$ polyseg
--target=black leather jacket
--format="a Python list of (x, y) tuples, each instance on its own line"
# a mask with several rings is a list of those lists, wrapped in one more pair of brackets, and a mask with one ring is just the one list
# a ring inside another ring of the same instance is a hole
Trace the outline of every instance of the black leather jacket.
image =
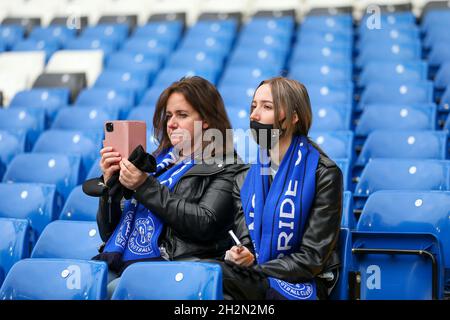
[[(316, 194), (300, 246), (297, 252), (253, 267), (264, 275), (295, 283), (308, 281), (328, 271), (334, 272), (338, 267), (340, 263), (337, 247), (341, 221), (343, 184), (341, 171), (334, 162), (327, 157), (318, 147), (320, 153), (320, 157), (316, 173)], [(245, 180), (249, 167), (245, 167), (236, 176), (233, 191), (233, 195), (237, 213), (234, 228), (242, 244), (246, 246), (252, 253), (254, 252), (244, 215), (240, 195), (240, 190)]]
[[(186, 173), (175, 186), (173, 192), (169, 192), (168, 188), (160, 183), (155, 177), (151, 176), (137, 189), (134, 195), (137, 201), (150, 210), (164, 221), (165, 227), (159, 239), (159, 246), (164, 248), (170, 260), (188, 258), (220, 258), (232, 244), (227, 232), (233, 227), (234, 212), (232, 192), (234, 178), (237, 171), (242, 169), (243, 165), (233, 164), (197, 164)], [(108, 197), (102, 197), (100, 201), (99, 209), (97, 215), (97, 222), (102, 240), (106, 242), (112, 234), (120, 220), (122, 212), (120, 203), (108, 203)]]

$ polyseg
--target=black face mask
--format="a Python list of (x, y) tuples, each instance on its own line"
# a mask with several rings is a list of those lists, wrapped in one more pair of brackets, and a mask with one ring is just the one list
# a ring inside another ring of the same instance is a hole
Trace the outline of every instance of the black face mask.
[(259, 145), (263, 148), (269, 150), (278, 142), (280, 137), (285, 130), (279, 129), (274, 129), (273, 124), (263, 124), (259, 122), (254, 121), (250, 121), (250, 129), (252, 129), (252, 134), (254, 139), (257, 143)]

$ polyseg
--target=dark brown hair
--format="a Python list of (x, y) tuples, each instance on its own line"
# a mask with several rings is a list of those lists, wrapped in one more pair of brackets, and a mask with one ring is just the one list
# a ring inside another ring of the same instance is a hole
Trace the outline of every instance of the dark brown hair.
[[(262, 81), (258, 87), (267, 84), (270, 86), (274, 105), (275, 118), (274, 129), (281, 129), (281, 123), (279, 119), (281, 109), (285, 112), (287, 128), (286, 132), (287, 134), (300, 135), (307, 137), (312, 123), (312, 114), (309, 96), (306, 87), (298, 81), (282, 77), (276, 77)], [(291, 124), (295, 113), (298, 117), (298, 122), (294, 125)]]
[(208, 122), (208, 129), (216, 129), (220, 131), (224, 140), (224, 151), (227, 138), (227, 129), (231, 129), (231, 125), (225, 110), (223, 99), (215, 86), (205, 79), (197, 76), (185, 77), (175, 82), (161, 93), (156, 105), (155, 113), (153, 119), (154, 134), (160, 145), (155, 152), (156, 156), (172, 146), (167, 131), (166, 108), (169, 97), (174, 93), (179, 93), (183, 95), (186, 100), (200, 115), (202, 120)]

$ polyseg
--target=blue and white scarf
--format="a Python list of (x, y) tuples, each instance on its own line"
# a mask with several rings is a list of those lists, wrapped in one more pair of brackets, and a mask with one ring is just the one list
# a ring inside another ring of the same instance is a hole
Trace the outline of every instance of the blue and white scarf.
[[(300, 136), (294, 136), (275, 176), (269, 188), (269, 174), (264, 174), (270, 171), (270, 161), (261, 161), (258, 154), (258, 162), (252, 165), (248, 173), (240, 194), (246, 221), (255, 250), (257, 263), (262, 264), (268, 261), (297, 252), (301, 243), (305, 226), (315, 195), (315, 174), (319, 159), (319, 153), (308, 141), (306, 137)], [(315, 281), (304, 283), (292, 283), (269, 277), (270, 286), (286, 298), (292, 300), (302, 300), (317, 299), (317, 293)], [(266, 153), (266, 150), (259, 149), (259, 153)]]
[[(160, 250), (158, 246), (158, 240), (163, 228), (163, 221), (133, 198), (129, 200), (125, 201), (123, 212), (121, 219), (113, 234), (109, 239), (105, 246), (104, 253), (121, 253), (123, 262), (128, 261), (160, 257)], [(188, 161), (180, 162), (156, 178), (171, 191), (182, 176), (195, 164), (190, 158)], [(157, 168), (156, 172), (151, 174), (156, 175), (171, 165), (175, 163), (177, 159), (171, 149), (165, 154), (157, 158)]]

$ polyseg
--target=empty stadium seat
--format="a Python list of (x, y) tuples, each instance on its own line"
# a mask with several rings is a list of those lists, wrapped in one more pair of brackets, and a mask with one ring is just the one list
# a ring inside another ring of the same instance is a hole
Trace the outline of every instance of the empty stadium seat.
[(147, 89), (147, 90), (142, 98), (139, 103), (140, 106), (155, 107), (158, 100), (161, 94), (167, 87), (168, 86), (162, 85), (154, 85), (149, 89)]
[[(426, 191), (378, 191), (371, 195), (365, 205), (357, 226), (358, 232), (374, 232), (405, 233), (409, 234), (416, 233), (429, 233), (434, 235), (439, 241), (442, 246), (443, 261), (446, 269), (444, 277), (445, 277), (446, 285), (450, 285), (449, 260), (450, 262), (448, 246), (450, 245), (450, 225), (448, 217), (448, 209), (450, 198), (450, 192)], [(410, 292), (413, 290), (407, 290), (406, 295), (423, 295), (423, 292)], [(417, 278), (417, 274), (415, 270), (413, 278)]]
[(450, 86), (448, 86), (446, 90), (442, 96), (441, 99), (439, 106), (439, 110), (442, 111), (446, 111), (446, 112), (450, 110)]
[(70, 92), (68, 88), (47, 88), (45, 89), (31, 89), (19, 92), (16, 94), (10, 103), (10, 107), (18, 106), (23, 107), (32, 107), (41, 108), (45, 109), (47, 118), (48, 118), (47, 124), (49, 124), (54, 118), (58, 110), (63, 107), (69, 104)]
[(194, 76), (199, 76), (204, 78), (209, 81), (213, 84), (215, 84), (217, 79), (217, 72), (210, 70), (203, 69), (185, 68), (165, 68), (160, 71), (152, 85), (156, 87), (163, 87), (165, 88), (171, 85), (173, 82), (178, 81), (183, 77)]
[(33, 232), (29, 236), (31, 242), (33, 245), (48, 223), (57, 218), (55, 204), (55, 187), (51, 185), (31, 183), (13, 183), (15, 184), (0, 183), (0, 194), (2, 201), (0, 204), (0, 217), (4, 218), (25, 219), (29, 222), (29, 226)]
[(376, 191), (383, 190), (436, 190), (441, 191), (450, 190), (449, 171), (450, 169), (448, 161), (438, 160), (393, 159), (372, 159), (365, 167), (355, 189), (355, 203), (359, 208), (367, 197)]
[(348, 300), (350, 291), (349, 284), (349, 272), (351, 269), (352, 256), (351, 253), (352, 240), (351, 235), (352, 234), (350, 229), (345, 227), (341, 227), (340, 231), (339, 240), (339, 246), (340, 258), (341, 264), (339, 272), (339, 278), (335, 286), (330, 294), (330, 300)]
[(29, 226), (28, 221), (24, 219), (0, 218), (0, 231), (2, 235), (0, 238), (0, 286), (11, 268), (16, 262), (29, 256)]
[(16, 155), (25, 151), (25, 132), (17, 132), (5, 130), (0, 130), (0, 179), (1, 179), (6, 169), (6, 167), (13, 158)]
[(386, 82), (371, 83), (367, 85), (361, 96), (360, 103), (364, 104), (375, 103), (403, 104), (414, 103), (414, 104), (421, 103), (429, 103), (433, 102), (433, 84), (429, 81), (420, 81), (422, 82), (411, 83), (407, 82), (403, 83), (390, 82), (386, 83)]
[(308, 91), (312, 107), (314, 107), (319, 104), (346, 104), (351, 105), (353, 101), (353, 86), (350, 81), (349, 83), (343, 82), (344, 83), (330, 85), (326, 84), (322, 85), (316, 84), (312, 84), (304, 83)]
[(81, 130), (91, 132), (102, 133), (105, 121), (116, 120), (120, 117), (117, 108), (111, 107), (99, 107), (77, 106), (74, 107), (64, 108), (58, 112), (52, 125), (51, 129), (74, 130)]
[[(244, 109), (249, 110), (256, 87), (259, 83), (253, 86), (237, 85), (238, 84), (232, 85), (219, 85), (218, 89), (222, 97), (227, 111), (229, 107), (240, 107)], [(231, 116), (230, 112), (227, 113)]]
[[(359, 300), (420, 300), (443, 299), (443, 271), (444, 267), (442, 253), (438, 239), (433, 234), (425, 233), (359, 232), (352, 232), (352, 259), (351, 263), (353, 279), (348, 281), (357, 281), (355, 288), (356, 294), (350, 294)], [(378, 225), (375, 221), (372, 225)]]
[(108, 69), (112, 70), (133, 71), (137, 71), (141, 70), (146, 72), (151, 75), (152, 79), (159, 70), (161, 66), (161, 56), (157, 54), (146, 54), (126, 52), (117, 52), (110, 55), (107, 61), (107, 65)]
[(363, 107), (363, 111), (355, 129), (355, 135), (360, 136), (366, 136), (375, 130), (435, 130), (436, 124), (436, 107), (434, 104), (414, 105), (400, 105), (378, 104), (371, 104)]
[(101, 300), (106, 298), (107, 275), (108, 271), (107, 264), (103, 262), (63, 259), (24, 259), (15, 264), (11, 269), (6, 278), (0, 290), (0, 300)]
[(67, 259), (72, 259), (89, 260), (98, 254), (98, 249), (102, 242), (100, 238), (96, 222), (86, 221), (54, 221), (45, 227), (34, 248), (30, 258), (44, 258)]
[(349, 230), (354, 230), (356, 226), (356, 221), (353, 209), (353, 199), (352, 192), (348, 191), (344, 191), (343, 196), (343, 206), (341, 224), (341, 228), (345, 228)]
[(339, 158), (352, 160), (354, 151), (353, 150), (353, 132), (349, 131), (310, 131), (310, 138), (319, 145), (328, 156), (333, 159), (339, 159)]
[(370, 62), (366, 64), (361, 74), (360, 74), (358, 82), (360, 86), (365, 86), (373, 82), (377, 82), (384, 81), (390, 83), (394, 82), (398, 83), (405, 82), (419, 82), (427, 79), (428, 71), (428, 66), (426, 62), (418, 60), (419, 61), (408, 61), (396, 63), (388, 62)]
[[(124, 119), (130, 110), (130, 109), (134, 104), (135, 97), (134, 96), (133, 89), (127, 89), (123, 87), (111, 88), (99, 88), (96, 87), (83, 90), (78, 97), (75, 103), (76, 106), (102, 107), (115, 109), (116, 108), (120, 110), (119, 117)], [(112, 110), (108, 110), (111, 112)]]
[(447, 156), (447, 142), (448, 136), (447, 132), (435, 131), (375, 131), (370, 134), (365, 142), (362, 150), (357, 160), (356, 164), (362, 166), (372, 159), (377, 158), (400, 158), (423, 159), (430, 159), (445, 160)]
[(98, 37), (104, 39), (112, 40), (118, 42), (123, 42), (127, 38), (129, 31), (129, 27), (126, 23), (117, 24), (99, 23), (99, 24), (85, 28), (80, 36), (83, 37), (91, 37), (93, 38)]
[(243, 86), (247, 88), (256, 88), (263, 80), (279, 75), (278, 71), (273, 68), (270, 64), (264, 68), (257, 66), (253, 66), (249, 63), (247, 63), (247, 66), (235, 66), (235, 65), (227, 67), (221, 79), (220, 84), (222, 86)]
[(334, 65), (332, 64), (310, 63), (306, 63), (296, 63), (292, 64), (289, 73), (289, 77), (297, 80), (301, 82), (315, 83), (329, 83), (337, 81), (352, 81), (352, 72), (350, 64), (338, 64)]
[(111, 53), (117, 50), (118, 44), (106, 39), (78, 37), (68, 41), (65, 45), (64, 49), (74, 51), (78, 50), (87, 51), (91, 50), (94, 51), (98, 51), (102, 53), (105, 59), (109, 57)]
[(81, 157), (82, 163), (80, 174), (80, 179), (83, 179), (97, 157), (97, 153), (101, 148), (101, 140), (104, 135), (100, 132), (92, 132), (67, 130), (51, 129), (53, 130), (48, 130), (42, 133), (36, 143), (33, 149), (33, 153), (59, 153), (64, 154), (77, 155)]
[(439, 69), (434, 80), (434, 85), (437, 89), (444, 90), (449, 86), (450, 86), (450, 61), (445, 63), (444, 63)]
[[(124, 272), (117, 287), (116, 288), (112, 297), (113, 300), (142, 300), (146, 299), (157, 300), (162, 300), (166, 299), (175, 300), (219, 300), (223, 298), (222, 287), (222, 272), (220, 266), (217, 264), (194, 262), (148, 262), (146, 263), (136, 263), (128, 267)], [(150, 287), (148, 283), (154, 284)]]
[[(89, 196), (84, 193), (81, 186), (76, 186), (71, 192), (63, 208), (59, 217), (60, 220), (83, 221), (96, 221), (96, 217), (99, 203), (98, 202), (98, 198)], [(97, 160), (93, 166), (98, 165)], [(101, 175), (100, 173), (97, 177)]]
[(95, 83), (95, 87), (98, 88), (117, 89), (118, 90), (122, 88), (134, 91), (135, 96), (135, 100), (133, 100), (133, 103), (140, 100), (148, 86), (151, 80), (148, 73), (144, 71), (132, 71), (134, 72), (126, 71), (110, 70), (106, 70), (100, 74), (96, 82)]
[(312, 107), (313, 118), (316, 120), (312, 124), (311, 131), (337, 131), (348, 130), (351, 128), (351, 124), (352, 110), (351, 105), (341, 104), (313, 104)]
[(69, 155), (50, 153), (26, 153), (15, 156), (9, 165), (3, 179), (4, 182), (19, 182), (38, 183), (55, 184), (58, 192), (63, 198), (58, 200), (57, 207), (61, 209), (63, 202), (67, 198), (70, 192), (79, 182), (81, 162), (80, 156), (76, 155)]
[(25, 31), (23, 26), (17, 25), (1, 25), (0, 28), (0, 38), (4, 43), (7, 49), (9, 49), (13, 47), (15, 43), (16, 43), (22, 39), (23, 39)]
[(127, 118), (129, 120), (137, 120), (144, 121), (146, 122), (147, 130), (153, 127), (153, 118), (155, 110), (155, 108), (154, 107), (146, 106), (140, 106), (142, 107), (137, 107), (132, 109)]
[(344, 191), (347, 191), (352, 190), (351, 187), (351, 179), (350, 160), (348, 159), (339, 159), (335, 158), (333, 160), (340, 169), (342, 173), (343, 179), (343, 185)]
[(44, 73), (39, 76), (33, 84), (33, 88), (43, 88), (47, 89), (52, 88), (68, 88), (70, 91), (70, 102), (73, 102), (78, 95), (81, 90), (86, 87), (86, 75), (83, 73), (56, 73), (53, 72), (49, 73)]
[(0, 129), (15, 132), (25, 132), (26, 136), (26, 151), (30, 150), (40, 134), (45, 128), (45, 110), (42, 109), (17, 107), (17, 108), (0, 109)]
[(64, 26), (53, 25), (45, 27), (37, 27), (32, 30), (28, 38), (39, 40), (48, 40), (52, 39), (56, 40), (62, 48), (66, 42), (76, 36), (76, 29), (71, 29)]

